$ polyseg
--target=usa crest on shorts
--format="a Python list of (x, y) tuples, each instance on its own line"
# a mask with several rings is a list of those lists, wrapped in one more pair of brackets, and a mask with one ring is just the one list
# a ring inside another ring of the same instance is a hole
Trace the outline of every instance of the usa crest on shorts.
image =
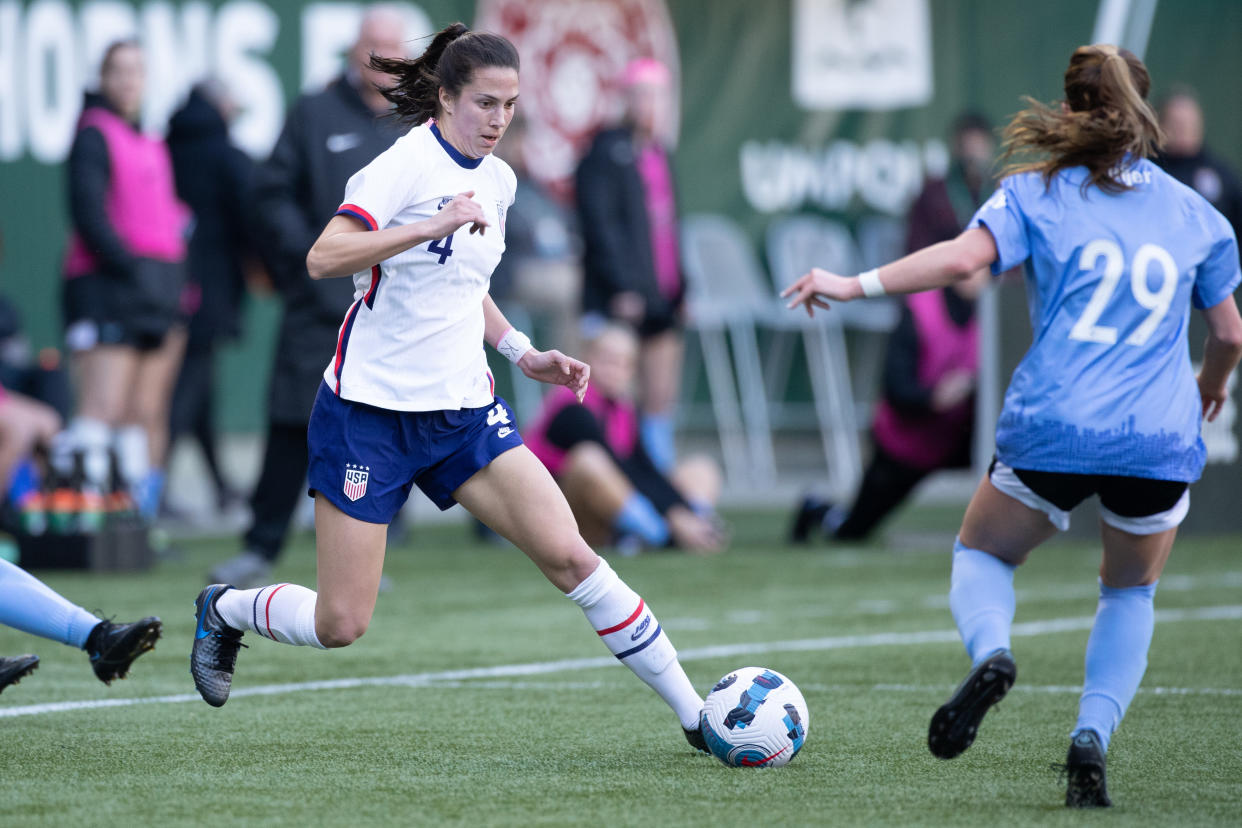
[(369, 466), (365, 466), (347, 463), (343, 488), (343, 492), (350, 501), (356, 501), (365, 495), (369, 476)]

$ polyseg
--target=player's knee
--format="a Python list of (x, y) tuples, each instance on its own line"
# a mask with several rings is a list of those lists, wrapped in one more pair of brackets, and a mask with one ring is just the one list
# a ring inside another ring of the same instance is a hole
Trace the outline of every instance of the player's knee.
[(369, 619), (356, 616), (344, 616), (317, 620), (316, 627), (316, 634), (321, 644), (327, 648), (339, 648), (347, 646), (359, 639), (366, 631), (369, 625)]

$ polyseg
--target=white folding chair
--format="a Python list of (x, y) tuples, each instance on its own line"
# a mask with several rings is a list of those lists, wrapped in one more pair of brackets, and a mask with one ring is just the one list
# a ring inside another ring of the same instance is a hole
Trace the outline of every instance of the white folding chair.
[[(756, 333), (757, 313), (766, 313), (772, 300), (755, 254), (744, 232), (731, 219), (720, 215), (701, 214), (686, 216), (681, 223), (682, 259), (687, 280), (690, 329), (699, 335), (728, 480), (733, 485), (763, 486), (775, 479), (775, 463), (763, 376)], [(730, 341), (734, 359), (730, 359)], [(734, 360), (737, 379), (734, 384)]]
[[(847, 315), (840, 312), (850, 305), (840, 304), (811, 318), (801, 311), (793, 312), (781, 307), (783, 328), (801, 332), (809, 371), (814, 405), (827, 465), (829, 485), (837, 497), (849, 496), (861, 478), (861, 460), (848, 357), (843, 330)], [(790, 216), (778, 219), (769, 226), (767, 237), (769, 268), (778, 289), (783, 289), (813, 267), (821, 267), (842, 273), (856, 273), (858, 257), (854, 241), (848, 230), (840, 224), (814, 216)]]

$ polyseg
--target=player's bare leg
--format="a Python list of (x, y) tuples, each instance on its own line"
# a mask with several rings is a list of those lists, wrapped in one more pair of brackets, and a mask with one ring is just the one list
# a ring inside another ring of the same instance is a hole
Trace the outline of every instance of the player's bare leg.
[(662, 697), (675, 712), (692, 746), (705, 751), (698, 725), (702, 703), (677, 659), (675, 650), (645, 602), (616, 575), (607, 562), (597, 556), (580, 536), (571, 510), (548, 470), (522, 445), (499, 456), (455, 491), (453, 496), (473, 514), (528, 555), (551, 582), (577, 603), (611, 652)]
[(191, 672), (200, 693), (209, 704), (220, 707), (227, 701), (243, 633), (249, 631), (282, 643), (326, 649), (347, 646), (365, 633), (373, 613), (385, 554), (386, 526), (357, 520), (343, 513), (321, 494), (316, 495), (316, 532), (319, 593), (291, 583), (278, 583), (256, 589), (238, 590), (222, 583), (203, 588), (196, 601), (196, 637), (191, 656)]
[(316, 635), (325, 647), (341, 647), (352, 643), (366, 631), (374, 611), (381, 579), (386, 548), (387, 526), (358, 520), (345, 514), (321, 494), (317, 494), (315, 505), (318, 595), (315, 612)]

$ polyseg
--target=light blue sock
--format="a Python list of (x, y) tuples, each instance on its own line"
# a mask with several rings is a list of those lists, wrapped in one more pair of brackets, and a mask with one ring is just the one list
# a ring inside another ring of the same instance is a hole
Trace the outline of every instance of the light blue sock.
[(980, 664), (994, 650), (1010, 648), (1010, 630), (1015, 610), (1015, 597), (1013, 583), (1015, 567), (985, 552), (967, 547), (956, 538), (953, 557), (950, 596), (950, 607), (962, 639), (974, 665)]
[(37, 579), (14, 564), (0, 560), (0, 623), (31, 634), (80, 648), (84, 647), (90, 631), (101, 622), (99, 618), (67, 600)]
[(674, 439), (674, 422), (671, 414), (644, 414), (641, 419), (640, 434), (643, 447), (654, 464), (661, 472), (668, 473), (674, 468), (676, 457)]
[(1118, 589), (1101, 584), (1097, 611), (1086, 649), (1084, 689), (1080, 702), (1078, 719), (1073, 734), (1085, 729), (1096, 730), (1106, 751), (1111, 735), (1123, 717), (1139, 686), (1147, 665), (1147, 656), (1154, 629), (1154, 596), (1157, 584)]
[(137, 490), (133, 495), (140, 515), (149, 521), (154, 520), (158, 514), (165, 478), (163, 471), (159, 469), (150, 469), (137, 486)]
[(650, 501), (640, 493), (634, 491), (625, 502), (614, 519), (613, 525), (618, 534), (631, 534), (638, 537), (649, 546), (663, 546), (669, 541), (669, 531), (666, 521)]

